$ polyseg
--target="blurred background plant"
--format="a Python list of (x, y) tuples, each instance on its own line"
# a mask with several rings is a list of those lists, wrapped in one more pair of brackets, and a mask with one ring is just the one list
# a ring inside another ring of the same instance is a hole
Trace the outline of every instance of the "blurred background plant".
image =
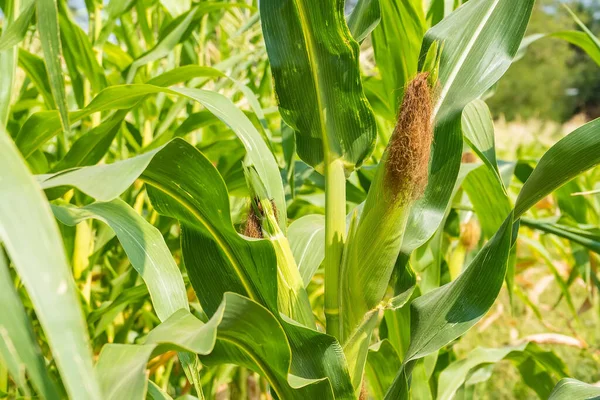
[[(597, 64), (580, 48), (558, 39), (548, 39), (536, 42), (529, 47), (526, 55), (519, 61), (514, 63), (497, 87), (497, 92), (488, 101), (495, 118), (503, 118), (508, 121), (537, 119), (538, 121), (564, 123), (580, 113), (591, 119), (597, 118), (600, 113), (599, 109), (600, 99), (600, 75), (597, 70)], [(576, 24), (563, 6), (567, 4), (597, 36), (600, 32), (600, 6), (595, 1), (577, 1), (541, 0), (537, 2), (528, 30), (528, 35), (571, 30), (576, 28)]]

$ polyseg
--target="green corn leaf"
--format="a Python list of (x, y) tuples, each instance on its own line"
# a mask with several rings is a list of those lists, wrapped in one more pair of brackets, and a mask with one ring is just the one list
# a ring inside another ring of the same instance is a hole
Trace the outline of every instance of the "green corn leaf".
[[(180, 139), (176, 139), (163, 147), (142, 155), (112, 164), (85, 167), (51, 177), (41, 182), (45, 189), (61, 186), (72, 186), (99, 200), (109, 201), (120, 195), (140, 176), (151, 185), (148, 190), (155, 208), (184, 222), (182, 248), (187, 252), (185, 239), (189, 233), (192, 237), (206, 235), (207, 243), (215, 242), (206, 248), (212, 249), (211, 256), (226, 263), (242, 276), (241, 283), (236, 280), (232, 282), (229, 274), (215, 266), (214, 274), (223, 278), (208, 281), (197, 278), (198, 294), (207, 314), (215, 311), (224, 292), (237, 290), (271, 309), (276, 309), (276, 287), (262, 276), (275, 276), (273, 249), (264, 241), (246, 241), (234, 229), (230, 218), (228, 196), (222, 179), (212, 164), (198, 150)], [(190, 243), (191, 249), (190, 258), (199, 248)], [(189, 271), (194, 258), (185, 261)], [(205, 253), (198, 261), (205, 259), (210, 255)], [(190, 174), (197, 174), (197, 178), (191, 179)], [(193, 271), (189, 277), (194, 282)], [(212, 285), (217, 282), (221, 285)]]
[[(435, 111), (438, 122), (451, 119), (473, 100), (480, 96), (500, 78), (508, 68), (519, 47), (533, 7), (533, 1), (522, 1), (516, 5), (508, 1), (498, 0), (479, 0), (462, 6), (425, 34), (422, 55), (435, 41), (444, 42), (439, 77), (441, 84), (439, 96), (435, 105)], [(456, 34), (458, 27), (460, 35)]]
[(517, 367), (525, 384), (535, 391), (539, 398), (544, 399), (548, 398), (554, 385), (555, 380), (550, 373), (547, 372), (544, 367), (537, 363), (535, 357), (524, 355), (516, 355), (520, 360), (517, 361)]
[(88, 323), (94, 323), (101, 319), (104, 315), (112, 312), (118, 309), (123, 309), (125, 305), (129, 304), (142, 299), (148, 295), (148, 287), (142, 284), (125, 290), (118, 295), (112, 302), (104, 304), (90, 313), (88, 315)]
[(153, 382), (148, 380), (147, 397), (148, 399), (153, 400), (173, 400), (171, 396), (170, 396), (165, 392), (157, 385)]
[(347, 338), (343, 346), (346, 357), (348, 361), (348, 367), (351, 374), (352, 383), (356, 389), (355, 393), (359, 395), (364, 373), (365, 366), (368, 356), (368, 349), (371, 342), (371, 337), (373, 330), (377, 327), (383, 316), (384, 309), (380, 308), (372, 311), (366, 314), (358, 327), (353, 331), (351, 336)]
[[(213, 125), (219, 121), (213, 114), (208, 111), (200, 111), (200, 112), (191, 114), (173, 133), (173, 137), (183, 137), (187, 134), (201, 128)], [(149, 150), (163, 144), (164, 140), (170, 140), (167, 135), (163, 134), (154, 140), (148, 147)]]
[(506, 264), (510, 247), (512, 215), (509, 215), (503, 225), (460, 276), (455, 281), (418, 298), (411, 305), (411, 343), (406, 356), (406, 360), (413, 360), (424, 356), (440, 348), (472, 327), (484, 315), (494, 302), (501, 287), (505, 272)]
[[(147, 189), (156, 210), (178, 218), (182, 226), (182, 246), (186, 268), (189, 276), (204, 309), (210, 316), (215, 313), (224, 292), (233, 291), (255, 298), (272, 312), (277, 312), (276, 264), (273, 250), (270, 244), (263, 240), (245, 240), (233, 229), (230, 218), (228, 196), (222, 180), (211, 163), (192, 146), (178, 139), (159, 149), (131, 159), (112, 164), (87, 167), (58, 175), (42, 183), (47, 187), (58, 185), (75, 186), (97, 199), (99, 194), (106, 200), (116, 197), (139, 176), (148, 183)], [(290, 341), (293, 354), (292, 373), (306, 379), (318, 379), (327, 378), (337, 398), (346, 399), (354, 396), (341, 346), (334, 338), (302, 326), (284, 318), (281, 322)]]
[(171, 53), (174, 47), (180, 43), (189, 27), (192, 22), (200, 18), (201, 16), (214, 11), (237, 8), (249, 8), (246, 4), (240, 3), (208, 2), (202, 3), (194, 7), (179, 18), (175, 19), (172, 24), (165, 28), (168, 33), (150, 50), (135, 60), (130, 66), (127, 72), (126, 83), (132, 83), (136, 73), (139, 68), (149, 63), (164, 57)]
[[(469, 197), (471, 203), (480, 223), (485, 238), (491, 238), (501, 226), (506, 217), (511, 211), (513, 207), (511, 201), (507, 195), (503, 181), (500, 176), (500, 171), (492, 166), (488, 165), (483, 165), (470, 172), (463, 181), (462, 187)], [(516, 247), (513, 247), (509, 261), (506, 277), (506, 281), (509, 294), (512, 297), (514, 285), (514, 280), (516, 257)], [(514, 172), (514, 164), (507, 164), (507, 167)]]
[(431, 26), (438, 24), (441, 20), (449, 15), (454, 9), (457, 4), (457, 2), (450, 0), (432, 0), (427, 14), (427, 19)]
[[(47, 108), (55, 108), (55, 103), (51, 91), (47, 72), (43, 60), (39, 57), (21, 48), (19, 50), (19, 67), (23, 69), (29, 79), (31, 79), (40, 94), (43, 98)], [(60, 128), (60, 120), (57, 118), (58, 124)], [(50, 114), (56, 113), (58, 117), (58, 112), (50, 112)], [(55, 135), (59, 133), (58, 129)]]
[(98, 202), (79, 208), (68, 204), (52, 205), (54, 215), (64, 224), (73, 226), (87, 219), (93, 218), (108, 224), (115, 232), (133, 266), (144, 280), (148, 288), (155, 311), (160, 319), (164, 320), (179, 309), (189, 310), (186, 291), (182, 276), (160, 232), (140, 216), (126, 203), (118, 198), (106, 203)]
[(573, 12), (568, 6), (564, 5), (576, 23), (583, 31), (561, 31), (544, 34), (536, 34), (528, 36), (522, 45), (521, 53), (524, 54), (528, 47), (530, 45), (540, 39), (548, 37), (561, 39), (570, 43), (580, 48), (590, 56), (594, 62), (600, 66), (600, 39), (593, 34), (589, 29)]
[[(587, 52), (594, 61), (600, 65), (600, 38), (596, 37), (591, 31), (566, 4), (564, 6), (567, 10), (573, 19), (576, 23), (581, 29), (586, 36), (586, 40), (579, 38), (575, 41), (575, 43), (568, 39), (568, 41), (579, 46)], [(574, 38), (571, 35), (570, 38)]]
[[(202, 361), (209, 365), (232, 363), (245, 366), (264, 375), (274, 391), (281, 398), (292, 399), (317, 398), (334, 399), (329, 382), (323, 379), (308, 379), (295, 376), (291, 362), (292, 355), (283, 327), (277, 323), (277, 319), (265, 309), (239, 296), (227, 293), (225, 299), (231, 307), (226, 309), (217, 331), (217, 342), (214, 351), (206, 357), (202, 357)], [(238, 298), (246, 303), (239, 301), (235, 303), (229, 298)]]
[(600, 395), (600, 387), (591, 385), (571, 378), (566, 378), (559, 381), (550, 395), (549, 400), (590, 400), (598, 398)]
[(395, 374), (401, 368), (401, 361), (394, 347), (389, 340), (386, 339), (373, 345), (369, 349), (365, 371), (365, 375), (370, 394), (375, 398), (382, 399), (395, 378)]
[(464, 138), (470, 146), (487, 166), (500, 177), (496, 155), (493, 120), (489, 109), (484, 101), (477, 99), (468, 104), (464, 109), (462, 115), (462, 126)]
[(580, 127), (559, 141), (546, 152), (540, 160), (538, 164), (523, 186), (516, 201), (515, 216), (519, 217), (540, 200), (572, 179), (576, 176), (600, 163), (600, 117)]
[[(211, 67), (205, 67), (194, 65), (186, 65), (166, 72), (150, 80), (146, 83), (159, 86), (167, 86), (182, 82), (190, 81), (190, 85), (198, 88), (208, 81), (208, 79), (200, 80), (201, 81), (192, 79), (197, 77), (214, 78), (225, 78), (232, 82), (235, 88), (243, 94), (254, 112), (260, 123), (263, 130), (267, 137), (267, 143), (270, 147), (272, 152), (271, 135), (264, 111), (258, 99), (254, 93), (249, 87), (234, 79), (224, 74), (221, 70)], [(164, 140), (167, 135), (163, 135), (164, 130), (169, 124), (173, 122), (173, 118), (166, 118), (157, 130), (159, 138), (154, 140), (152, 144), (147, 147), (152, 148), (158, 143), (162, 144), (171, 137)], [(185, 99), (180, 99), (172, 110), (181, 110), (185, 104)], [(180, 136), (186, 131), (182, 126), (176, 130), (175, 136)], [(220, 68), (224, 66), (227, 62), (221, 63)], [(175, 116), (177, 112), (171, 114)], [(186, 119), (185, 125), (188, 121)]]
[(49, 168), (48, 160), (44, 154), (41, 150), (36, 150), (32, 155), (27, 161), (28, 164), (32, 173), (38, 174), (47, 172)]
[(28, 171), (14, 144), (0, 127), (0, 146), (3, 150), (3, 155), (0, 159), (0, 178), (2, 182), (2, 195), (0, 199), (0, 236), (30, 297), (39, 320), (43, 328), (69, 395), (74, 398), (101, 399), (99, 388), (92, 370), (91, 350), (89, 346), (87, 333), (73, 280), (56, 223), (53, 219), (50, 208), (39, 187)]
[(381, 18), (381, 12), (379, 4), (379, 0), (359, 0), (352, 11), (348, 18), (348, 27), (354, 39), (360, 43), (372, 32), (379, 23)]
[[(66, 133), (70, 132), (70, 126), (68, 108), (65, 89), (65, 81), (61, 65), (62, 55), (58, 17), (58, 13), (56, 0), (37, 0), (37, 13), (38, 29), (45, 62), (49, 78), (51, 91), (59, 112), (62, 130)], [(66, 150), (66, 136), (59, 136), (59, 142), (63, 146), (63, 150)]]
[[(18, 43), (13, 43), (13, 46), (8, 46), (4, 49), (0, 49), (0, 70), (3, 71), (0, 77), (0, 126), (5, 127), (8, 121), (11, 105), (11, 103), (16, 74), (18, 51), (16, 45)], [(0, 36), (0, 42), (5, 40), (6, 37), (10, 38), (11, 34), (11, 28), (15, 27), (19, 28), (20, 20), (19, 15), (18, 2), (12, 0), (7, 2), (3, 8), (4, 16), (3, 32)], [(25, 9), (25, 14), (29, 11)]]
[(140, 400), (144, 399), (147, 391), (146, 365), (156, 346), (149, 345), (108, 344), (103, 347), (96, 365), (95, 370), (100, 383), (104, 399), (111, 400), (125, 399)]
[(7, 26), (0, 37), (0, 51), (8, 50), (17, 45), (22, 41), (26, 34), (36, 9), (36, 2), (33, 0), (29, 0), (22, 4), (20, 13), (15, 21)]
[[(115, 112), (110, 116), (105, 119), (102, 123), (83, 135), (73, 143), (65, 157), (51, 170), (55, 172), (76, 167), (91, 165), (95, 164), (100, 161), (108, 150), (120, 128), (122, 122), (130, 110), (126, 109), (122, 109)], [(186, 66), (168, 71), (148, 81), (148, 83), (158, 86), (167, 86), (197, 77), (205, 77), (210, 78), (225, 77), (225, 75), (220, 71), (210, 67)], [(217, 121), (211, 112), (206, 111), (201, 115), (206, 115), (207, 121)], [(175, 136), (181, 136), (188, 132), (183, 129), (178, 129)], [(161, 143), (148, 149), (153, 149), (165, 143), (171, 138), (167, 138)], [(191, 115), (180, 128), (184, 127), (192, 117)], [(159, 143), (155, 141), (152, 143)]]
[(444, 216), (450, 200), (459, 169), (462, 150), (461, 117), (464, 106), (484, 94), (506, 72), (517, 52), (530, 16), (534, 1), (530, 0), (516, 2), (504, 0), (475, 0), (466, 3), (426, 33), (421, 52), (422, 58), (434, 43), (443, 43), (439, 73), (440, 89), (434, 109), (436, 121), (430, 166), (429, 184), (422, 198), (414, 204), (403, 243), (402, 253), (408, 254), (427, 241), (436, 230)]
[(218, 309), (209, 321), (204, 323), (186, 311), (181, 310), (150, 332), (143, 345), (126, 345), (108, 344), (103, 349), (96, 370), (107, 391), (105, 395), (109, 398), (123, 398), (123, 389), (127, 389), (128, 399), (144, 399), (146, 392), (145, 366), (149, 358), (169, 350), (187, 351), (202, 355), (203, 362), (212, 365), (225, 363), (241, 365), (254, 370), (265, 377), (273, 390), (280, 398), (291, 399), (313, 398), (334, 399), (326, 381), (302, 379), (289, 374), (291, 359), (290, 348), (283, 329), (275, 317), (266, 309), (245, 297), (232, 293), (226, 293)]
[(103, 68), (99, 64), (89, 39), (85, 32), (73, 21), (66, 11), (63, 10), (59, 15), (59, 22), (63, 51), (66, 59), (68, 53), (76, 62), (76, 67), (81, 70), (90, 83), (93, 90), (97, 93), (104, 89), (108, 85)]
[(176, 46), (194, 18), (199, 9), (198, 6), (189, 11), (183, 20), (151, 50), (134, 61), (129, 68), (127, 75), (126, 82), (131, 84), (139, 67), (140, 67), (165, 56), (169, 54), (174, 47)]
[(556, 32), (548, 35), (549, 37), (553, 37), (561, 39), (566, 41), (574, 45), (579, 47), (588, 54), (593, 61), (600, 66), (600, 45), (597, 38), (589, 33), (585, 32), (575, 31), (563, 31), (561, 32)]
[(408, 389), (407, 380), (414, 367), (415, 361), (434, 352), (463, 334), (480, 320), (494, 303), (504, 281), (511, 244), (513, 217), (511, 213), (493, 238), (486, 244), (469, 265), (457, 279), (414, 300), (411, 304), (411, 341), (402, 367), (386, 395), (386, 399), (406, 398)]
[(579, 224), (584, 225), (588, 223), (588, 213), (593, 212), (591, 206), (590, 208), (584, 196), (573, 196), (573, 194), (578, 193), (585, 192), (585, 191), (577, 180), (572, 180), (556, 191), (557, 202), (561, 213), (564, 217), (569, 219)]
[[(68, 225), (74, 225), (90, 217), (107, 223), (115, 231), (132, 264), (145, 281), (156, 312), (160, 320), (164, 320), (178, 310), (183, 309), (188, 310), (187, 295), (181, 275), (159, 231), (134, 212), (132, 208), (119, 198), (108, 203), (94, 203), (79, 209), (72, 206), (53, 206), (54, 213), (62, 222)], [(192, 361), (184, 354), (180, 356), (185, 368), (189, 368)], [(147, 160), (138, 166), (147, 166)], [(128, 179), (136, 179), (133, 175)]]
[(306, 215), (293, 222), (288, 229), (288, 239), (305, 286), (307, 286), (324, 259), (325, 225), (325, 217), (322, 215)]
[[(61, 31), (61, 37), (64, 61), (67, 68), (67, 72), (70, 79), (72, 92), (78, 107), (84, 107), (86, 102), (85, 93), (87, 89), (84, 76), (77, 67), (78, 63), (76, 60), (76, 55), (65, 46), (65, 35)], [(62, 140), (61, 136), (59, 136), (59, 140)]]
[[(212, 164), (194, 147), (180, 140), (174, 140), (154, 157), (141, 177), (149, 184), (148, 193), (156, 210), (160, 213), (178, 219), (182, 229), (182, 249), (184, 260), (188, 274), (206, 313), (212, 315), (219, 306), (223, 293), (233, 291), (244, 295), (272, 310), (277, 310), (277, 288), (274, 280), (276, 263), (273, 249), (266, 241), (246, 240), (239, 235), (233, 227), (230, 216), (228, 195), (222, 179)], [(210, 280), (205, 276), (213, 276)]]
[(545, 222), (528, 218), (521, 218), (522, 225), (548, 233), (553, 234), (579, 244), (600, 255), (600, 234), (595, 234), (592, 232), (567, 226)]
[(2, 32), (0, 36), (0, 70), (4, 72), (0, 76), (0, 125), (5, 127), (8, 120), (11, 108), (11, 103), (16, 75), (19, 52), (17, 44), (23, 39), (35, 10), (35, 1), (31, 0), (26, 0), (23, 4), (16, 0), (10, 0), (5, 2), (2, 9), (4, 22)]
[(421, 46), (426, 27), (422, 0), (380, 0), (381, 14), (381, 22), (372, 33), (374, 53), (379, 71), (380, 70), (384, 91), (383, 96), (391, 109), (396, 113), (402, 101), (404, 86), (416, 75)]
[(103, 25), (101, 30), (94, 44), (95, 47), (102, 47), (112, 32), (116, 24), (116, 20), (123, 14), (132, 8), (136, 4), (135, 0), (131, 0), (117, 1), (113, 0), (108, 2), (108, 6), (106, 8), (107, 17), (107, 21)]
[[(279, 210), (286, 210), (283, 185), (276, 160), (259, 133), (246, 116), (226, 98), (218, 93), (199, 89), (181, 88), (164, 88), (146, 84), (134, 85), (112, 86), (102, 91), (86, 108), (72, 113), (72, 121), (76, 122), (96, 112), (110, 110), (131, 108), (146, 96), (159, 93), (164, 93), (183, 97), (200, 103), (232, 129), (245, 146), (250, 164), (255, 167), (267, 190)], [(56, 115), (52, 116), (48, 113), (39, 113), (38, 117), (33, 116), (25, 124), (23, 129), (17, 138), (17, 143), (23, 155), (27, 157), (42, 144), (60, 131), (60, 126)], [(278, 212), (278, 220), (284, 232), (286, 228), (286, 215), (282, 212)], [(91, 196), (101, 200), (111, 200), (114, 196), (103, 197)], [(91, 181), (86, 186), (93, 186)], [(86, 183), (82, 181), (82, 188)], [(119, 189), (121, 193), (125, 189)]]
[(8, 312), (0, 313), (0, 360), (7, 368), (13, 379), (25, 393), (29, 393), (25, 375), (25, 371), (30, 378), (37, 392), (45, 398), (53, 400), (60, 398), (56, 387), (49, 375), (46, 364), (33, 332), (33, 329), (13, 283), (3, 252), (0, 248), (0, 303)]
[(195, 78), (223, 78), (227, 77), (223, 72), (218, 69), (211, 67), (205, 67), (194, 65), (186, 65), (169, 70), (147, 81), (146, 83), (152, 85), (165, 87), (188, 81)]
[(282, 147), (286, 174), (285, 175), (292, 200), (296, 196), (295, 165), (295, 157), (296, 151), (295, 134), (292, 128), (290, 127), (282, 121), (281, 125)]
[[(437, 400), (451, 400), (462, 385), (479, 369), (487, 365), (498, 363), (505, 359), (514, 361), (518, 366), (522, 363), (531, 361), (536, 365), (532, 369), (536, 367), (540, 369), (537, 373), (537, 379), (542, 381), (542, 376), (551, 379), (550, 373), (564, 374), (564, 366), (558, 357), (551, 352), (543, 352), (536, 343), (525, 342), (518, 345), (496, 348), (483, 348), (479, 347), (473, 350), (464, 358), (449, 365), (440, 375), (438, 386)], [(551, 387), (541, 398), (546, 398), (550, 394)], [(550, 355), (552, 359), (550, 363), (545, 360)], [(558, 360), (558, 369), (554, 364), (554, 360)], [(544, 390), (538, 386), (537, 390)]]
[(160, 2), (170, 14), (174, 17), (179, 15), (183, 13), (184, 11), (189, 9), (191, 1), (189, 0), (161, 0)]
[(99, 125), (95, 127), (74, 142), (68, 152), (58, 164), (52, 168), (52, 172), (56, 172), (82, 166), (94, 165), (101, 160), (109, 149), (122, 124), (129, 110), (119, 110), (106, 119)]
[(261, 20), (281, 114), (287, 124), (296, 131), (297, 153), (305, 162), (321, 171), (334, 160), (341, 159), (347, 170), (351, 170), (360, 165), (371, 152), (376, 134), (375, 121), (371, 110), (363, 93), (358, 64), (358, 45), (351, 36), (343, 16), (344, 0), (265, 0), (260, 2)]
[(428, 379), (427, 372), (424, 360), (420, 360), (416, 365), (413, 372), (411, 384), (411, 396), (421, 399), (426, 400), (434, 400), (434, 397), (432, 393), (432, 389), (429, 384)]
[[(234, 230), (230, 217), (228, 197), (225, 185), (215, 168), (196, 149), (182, 141), (175, 141), (156, 155), (141, 178), (151, 185), (148, 192), (154, 206), (158, 212), (179, 220), (182, 228), (182, 252), (189, 277), (206, 312), (210, 315), (218, 305), (219, 299), (225, 291), (234, 291), (247, 296), (272, 310), (278, 310), (301, 323), (310, 324), (312, 315), (304, 287), (293, 287), (290, 293), (280, 280), (279, 294), (277, 293), (275, 269), (277, 265), (276, 254), (272, 245), (268, 241), (246, 240)], [(284, 270), (277, 274), (285, 274)]]
[(335, 399), (350, 400), (355, 399), (355, 389), (352, 385), (346, 360), (341, 346), (334, 337), (300, 325), (296, 322), (290, 320), (284, 316), (282, 322), (282, 326), (288, 338), (292, 351), (292, 358), (291, 373), (306, 380), (324, 379), (328, 380)]
[(75, 187), (82, 192), (100, 201), (110, 201), (116, 198), (128, 188), (141, 174), (148, 165), (152, 159), (162, 148), (128, 159), (114, 163), (101, 165), (84, 167), (52, 175), (43, 175), (38, 177), (40, 184), (43, 189), (49, 189), (64, 186)]
[(506, 218), (512, 210), (512, 205), (499, 179), (485, 164), (470, 172), (464, 180), (462, 186), (465, 191), (468, 195), (471, 202), (481, 224), (482, 230), (486, 238), (491, 238), (498, 230)]

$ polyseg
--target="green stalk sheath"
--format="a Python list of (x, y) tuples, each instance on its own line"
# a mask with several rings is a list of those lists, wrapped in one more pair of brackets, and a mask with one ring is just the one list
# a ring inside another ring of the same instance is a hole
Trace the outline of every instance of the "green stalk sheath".
[(278, 298), (277, 297), (279, 311), (298, 322), (313, 329), (317, 326), (311, 309), (310, 302), (288, 240), (279, 227), (271, 201), (268, 199), (261, 199), (260, 204), (264, 213), (264, 217), (262, 229), (266, 235), (265, 236), (272, 244), (274, 249), (277, 261)]
[(0, 392), (8, 393), (8, 370), (5, 365), (1, 362), (0, 363)]
[(315, 328), (316, 324), (312, 311), (307, 293), (303, 285), (303, 282), (288, 241), (282, 233), (269, 239), (273, 245), (277, 259), (278, 265), (278, 307), (281, 312), (308, 327)]
[(325, 169), (326, 222), (325, 231), (325, 257), (324, 261), (325, 277), (325, 294), (324, 304), (326, 320), (326, 329), (327, 333), (339, 339), (340, 331), (339, 300), (340, 270), (346, 232), (346, 217), (345, 174), (342, 161), (338, 159), (326, 164)]
[(410, 202), (393, 202), (387, 199), (384, 193), (383, 183), (385, 171), (381, 170), (377, 173), (371, 187), (379, 190), (367, 197), (356, 232), (348, 242), (345, 250), (347, 254), (344, 261), (344, 275), (341, 279), (344, 286), (344, 291), (341, 295), (340, 308), (342, 312), (340, 324), (342, 328), (339, 338), (343, 346), (354, 333), (366, 314), (375, 308), (383, 299), (399, 252), (410, 210)]

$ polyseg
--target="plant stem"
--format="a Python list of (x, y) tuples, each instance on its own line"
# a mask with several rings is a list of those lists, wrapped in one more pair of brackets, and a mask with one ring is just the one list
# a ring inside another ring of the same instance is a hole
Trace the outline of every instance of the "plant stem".
[(246, 369), (242, 367), (240, 367), (238, 373), (238, 388), (239, 392), (238, 394), (240, 399), (246, 399), (248, 398), (247, 389), (247, 383), (248, 373)]
[(339, 293), (341, 260), (346, 233), (346, 209), (345, 176), (342, 161), (338, 159), (331, 162), (326, 163), (325, 170), (326, 221), (325, 234), (325, 257), (324, 261), (325, 277), (325, 294), (324, 304), (326, 320), (326, 332), (338, 339), (340, 334), (339, 315)]
[(183, 368), (186, 376), (189, 381), (196, 390), (197, 397), (201, 400), (206, 400), (202, 389), (200, 374), (201, 365), (198, 359), (197, 355), (190, 353), (183, 352), (179, 352), (178, 357)]
[(8, 393), (8, 369), (6, 368), (4, 364), (0, 363), (0, 392)]
[(304, 287), (303, 282), (291, 249), (288, 240), (280, 229), (271, 201), (262, 193), (260, 203), (263, 212), (262, 231), (271, 242), (277, 258), (278, 294), (278, 307), (280, 312), (310, 328), (315, 328), (315, 321), (310, 304), (307, 293)]

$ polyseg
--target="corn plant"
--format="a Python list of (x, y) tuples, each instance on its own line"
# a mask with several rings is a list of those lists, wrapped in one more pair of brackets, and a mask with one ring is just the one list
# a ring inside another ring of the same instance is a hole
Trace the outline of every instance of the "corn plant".
[[(0, 395), (84, 399), (118, 399), (223, 398), (222, 386), (229, 388), (229, 398), (356, 399), (453, 398), (477, 369), (507, 359), (516, 363), (526, 383), (541, 397), (576, 399), (599, 395), (598, 388), (567, 377), (563, 361), (533, 341), (497, 349), (479, 349), (445, 369), (439, 352), (468, 332), (491, 309), (503, 286), (516, 302), (515, 269), (521, 225), (553, 234), (600, 254), (596, 232), (584, 226), (567, 226), (534, 218), (526, 213), (541, 200), (600, 163), (600, 119), (588, 122), (554, 144), (541, 158), (515, 172), (515, 164), (500, 162), (495, 150), (493, 121), (484, 100), (511, 64), (538, 36), (523, 40), (535, 0), (475, 0), (460, 2), (405, 0), (359, 0), (347, 16), (342, 0), (197, 1), (85, 1), (87, 32), (64, 0), (6, 0), (0, 4), (4, 17), (0, 39), (0, 150), (0, 240), (5, 251), (0, 256)], [(480, 223), (464, 235), (448, 263), (449, 280), (440, 282), (443, 235), (457, 201), (476, 213)], [(550, 33), (576, 44), (598, 60), (599, 40), (578, 20), (584, 31)], [(510, 176), (524, 176), (516, 197), (511, 195)], [(476, 156), (477, 163), (461, 162), (466, 144)], [(303, 189), (322, 199), (310, 205), (302, 199)], [(372, 60), (360, 56), (364, 48), (372, 49)]]

